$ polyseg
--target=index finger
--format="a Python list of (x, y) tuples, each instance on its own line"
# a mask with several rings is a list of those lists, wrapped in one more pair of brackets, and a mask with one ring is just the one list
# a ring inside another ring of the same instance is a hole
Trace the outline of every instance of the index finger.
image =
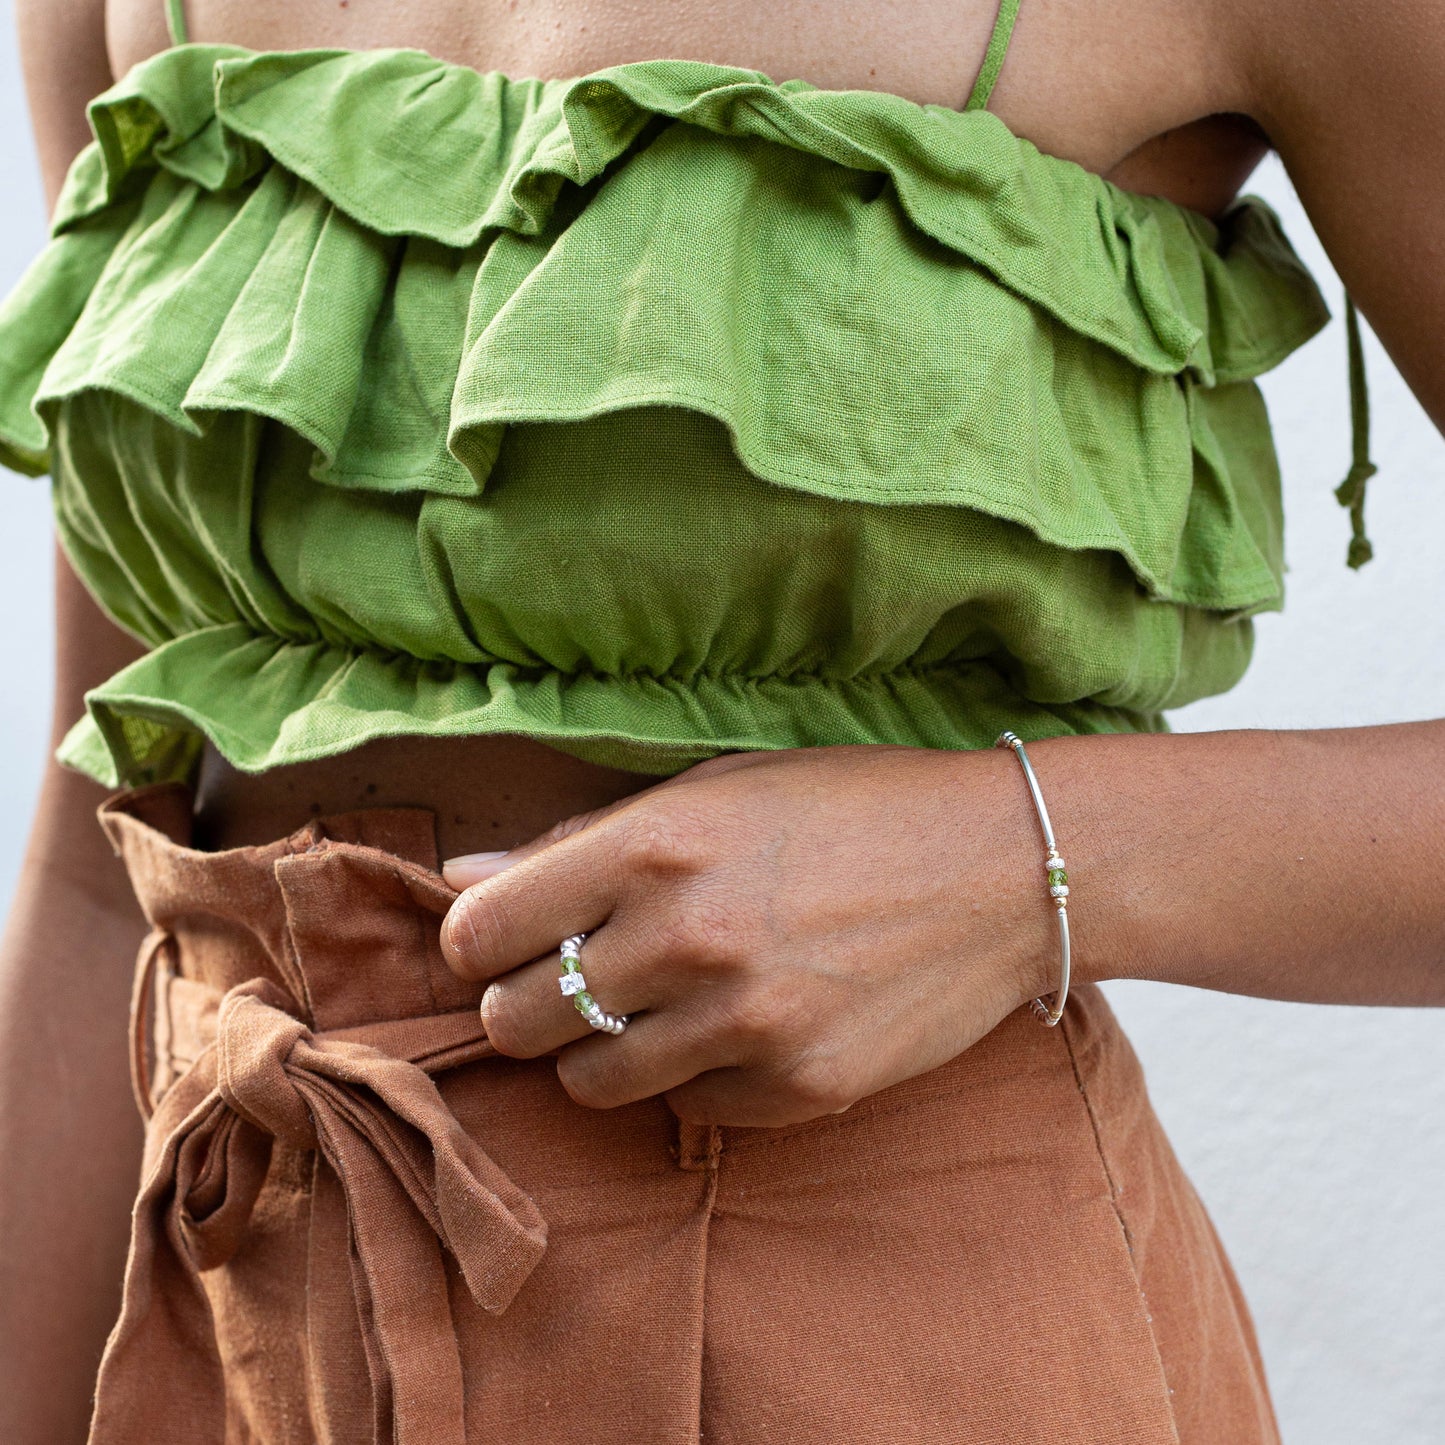
[(469, 980), (488, 980), (555, 950), (566, 936), (594, 930), (610, 917), (616, 898), (615, 846), (605, 822), (560, 839), (461, 892), (446, 916), (441, 932), (442, 951), (452, 971)]

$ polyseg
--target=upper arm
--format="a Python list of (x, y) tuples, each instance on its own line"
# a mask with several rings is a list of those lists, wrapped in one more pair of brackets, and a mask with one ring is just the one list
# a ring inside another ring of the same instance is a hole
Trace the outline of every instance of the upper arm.
[(70, 162), (90, 139), (85, 110), (88, 101), (111, 85), (113, 79), (107, 53), (105, 0), (16, 0), (16, 18), (23, 74), (48, 203), (52, 208)]
[(1268, 132), (1331, 259), (1405, 379), (1439, 428), (1445, 430), (1445, 146), (1445, 17), (1435, 0), (1273, 0), (1267, 5), (1241, 5), (1241, 34), (1249, 48), (1256, 117)]
[[(110, 85), (113, 77), (107, 57), (105, 0), (17, 0), (17, 21), (24, 78), (48, 201), (53, 205), (70, 162), (91, 137), (85, 113), (88, 101)], [(103, 614), (73, 573), (64, 557), (57, 552), (56, 600), (57, 656), (54, 721), (57, 737), (83, 711), (83, 694), (145, 651)]]

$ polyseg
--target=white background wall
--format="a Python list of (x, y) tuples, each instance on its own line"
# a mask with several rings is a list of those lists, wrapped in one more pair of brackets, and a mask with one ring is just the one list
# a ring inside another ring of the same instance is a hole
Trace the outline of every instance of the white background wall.
[[(1109, 990), (1146, 1063), (1156, 1104), (1219, 1225), (1254, 1306), (1288, 1445), (1441, 1445), (1445, 1440), (1445, 1014), (1282, 1005), (1133, 983)], [(1356, 575), (1343, 565), (1349, 523), (1330, 493), (1349, 462), (1343, 328), (1338, 321), (1269, 379), (1267, 390), (1282, 449), (1290, 530), (1288, 612), (1260, 619), (1253, 671), (1233, 693), (1174, 714), (1175, 729), (1364, 725), (1445, 716), (1445, 446), (1371, 337), (1369, 359), (1380, 467), (1366, 510), (1377, 559)], [(0, 598), (0, 652), (0, 903), (12, 887), (44, 747), (49, 680), (49, 526), (45, 486), (0, 475), (4, 496)], [(0, 5), (0, 289), (7, 290), (43, 238), (43, 207), (28, 137), (7, 6)], [(1338, 284), (1277, 163), (1260, 171), (1253, 187), (1275, 204), (1338, 312)]]

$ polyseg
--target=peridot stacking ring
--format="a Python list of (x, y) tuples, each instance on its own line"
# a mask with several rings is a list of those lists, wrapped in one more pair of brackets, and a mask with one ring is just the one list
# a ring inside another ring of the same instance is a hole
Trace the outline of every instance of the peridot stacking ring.
[(558, 980), (562, 994), (572, 998), (577, 1009), (594, 1029), (616, 1035), (623, 1033), (629, 1018), (605, 1012), (588, 991), (585, 979), (579, 967), (581, 946), (587, 935), (582, 933), (566, 938), (560, 945), (563, 972)]

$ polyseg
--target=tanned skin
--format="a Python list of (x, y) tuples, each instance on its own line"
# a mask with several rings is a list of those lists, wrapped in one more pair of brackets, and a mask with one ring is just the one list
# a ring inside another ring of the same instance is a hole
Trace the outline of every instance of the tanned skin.
[[(244, 778), (210, 755), (201, 777), (198, 824), (212, 847), (273, 838), (317, 811), (396, 802), (436, 806), (444, 853), (515, 850), (447, 870), (462, 894), (443, 936), (458, 972), (491, 980), (486, 1017), (499, 1048), (522, 1058), (557, 1050), (561, 1082), (578, 1101), (598, 1108), (661, 1092), (683, 1118), (759, 1125), (811, 1119), (950, 1058), (1051, 981), (1058, 953), (1048, 910), (1039, 906), (1037, 829), (1015, 760), (1005, 754), (848, 747), (723, 758), (666, 782), (589, 766), (518, 738), (376, 743), (336, 759)], [(1354, 729), (1052, 739), (1029, 747), (1080, 886), (1072, 899), (1082, 978), (1146, 977), (1274, 998), (1401, 1005), (1445, 1003), (1445, 902), (1434, 845), (1445, 828), (1445, 721)], [(1445, 423), (1445, 190), (1437, 164), (1445, 134), (1445, 22), (1426, 0), (1028, 0), (991, 108), (1021, 136), (1114, 180), (1214, 215), (1226, 206), (1270, 144), (1278, 149), (1341, 276), (1437, 426)], [(0, 963), (0, 1439), (62, 1444), (84, 1438), (97, 1359), (116, 1309), (140, 1139), (127, 1079), (124, 1016), (141, 920), (93, 816), (104, 790), (50, 765)], [(416, 45), (462, 64), (549, 77), (665, 54), (728, 62), (837, 87), (874, 87), (949, 106), (967, 97), (993, 20), (996, 0), (690, 1), (648, 7), (625, 0), (444, 0), (426, 5), (388, 0), (197, 0), (187, 8), (192, 38), (267, 47)], [(160, 0), (18, 0), (22, 58), (50, 200), (85, 139), (84, 102), (166, 41)], [(138, 654), (59, 564), (56, 731), (79, 715), (82, 692)], [(555, 993), (555, 941), (609, 919), (588, 943), (588, 975), (613, 1011), (643, 1011), (622, 1039), (595, 1037)], [(959, 962), (953, 1013), (938, 1011), (915, 966), (947, 945)]]

